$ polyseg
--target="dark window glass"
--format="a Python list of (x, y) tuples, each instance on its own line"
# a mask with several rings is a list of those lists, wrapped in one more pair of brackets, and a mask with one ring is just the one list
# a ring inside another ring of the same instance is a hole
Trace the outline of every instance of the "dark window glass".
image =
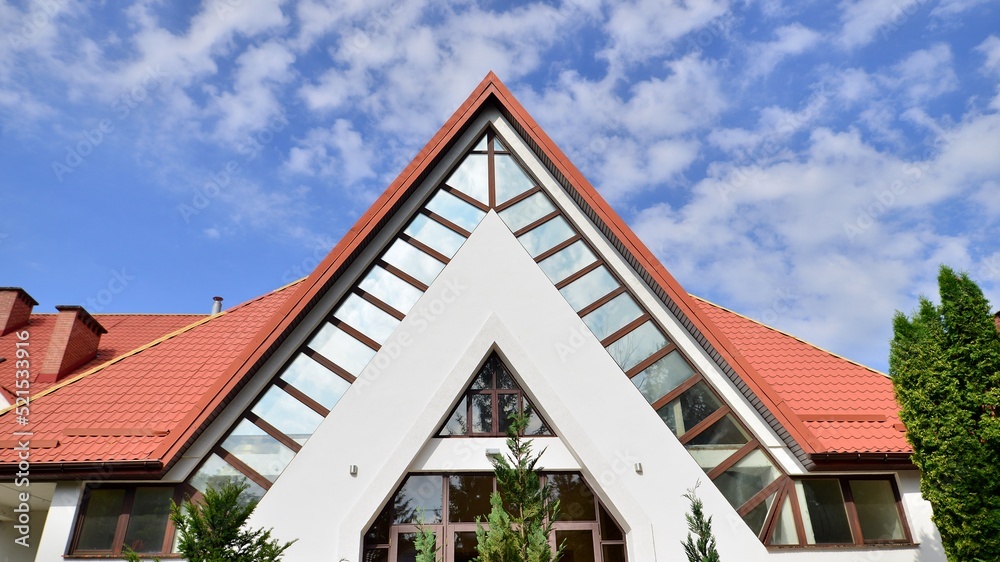
[(468, 398), (463, 395), (448, 421), (439, 433), (439, 436), (460, 435), (467, 435), (469, 432), (469, 427), (466, 419), (468, 407)]
[(685, 445), (691, 455), (707, 473), (727, 459), (750, 440), (749, 436), (732, 416), (729, 414), (694, 437)]
[(499, 433), (505, 433), (510, 426), (511, 422), (511, 416), (516, 415), (518, 411), (518, 398), (517, 394), (498, 394), (498, 404), (499, 410), (498, 415)]
[(114, 539), (119, 517), (122, 512), (125, 489), (94, 489), (89, 491), (89, 497), (84, 515), (77, 546), (77, 550), (112, 550)]
[(363, 562), (388, 562), (389, 558), (389, 548), (370, 548), (365, 550), (363, 560)]
[(752, 509), (743, 516), (743, 520), (755, 534), (759, 536), (765, 523), (771, 505), (776, 497), (776, 492)]
[(162, 551), (174, 488), (161, 487), (137, 487), (130, 512), (129, 521), (124, 543), (136, 552), (145, 553), (153, 553)]
[(580, 475), (576, 474), (554, 474), (549, 476), (548, 482), (552, 488), (554, 497), (560, 501), (559, 521), (594, 521), (596, 517), (596, 503), (593, 494)]
[(397, 554), (396, 561), (399, 562), (417, 562), (416, 553), (415, 541), (417, 537), (417, 533), (399, 533), (398, 538)]
[(381, 545), (389, 543), (389, 539), (390, 525), (392, 524), (391, 511), (391, 505), (387, 505), (372, 524), (368, 530), (364, 538), (365, 545)]
[(475, 522), (477, 517), (485, 520), (490, 512), (490, 497), (493, 490), (493, 474), (479, 474), (477, 475), (457, 475), (449, 477), (449, 521), (454, 522)]
[(468, 531), (470, 532), (454, 532), (454, 562), (473, 562), (478, 557), (476, 532)]
[(528, 416), (528, 424), (524, 431), (524, 435), (539, 436), (549, 436), (554, 434), (540, 416), (532, 404), (524, 397), (524, 406)]
[(678, 436), (682, 435), (721, 407), (721, 404), (714, 394), (703, 381), (697, 384), (666, 405), (660, 408), (657, 412), (671, 430)]
[(556, 530), (556, 544), (565, 544), (565, 550), (562, 560), (576, 562), (595, 562), (595, 558), (593, 534), (591, 530), (568, 530), (560, 531)]
[(810, 479), (795, 482), (806, 533), (807, 544), (849, 544), (854, 542), (853, 536), (848, 519), (840, 483), (838, 479)]
[(625, 546), (621, 544), (602, 545), (603, 562), (626, 562)]
[(600, 516), (601, 540), (609, 541), (624, 540), (624, 534), (612, 516), (606, 510), (603, 506), (599, 506)]
[(475, 394), (471, 396), (471, 420), (473, 433), (492, 433), (492, 423), (493, 417), (492, 396), (488, 394)]
[(905, 540), (905, 535), (896, 502), (891, 482), (887, 480), (850, 480), (849, 484), (860, 523), (862, 534), (865, 541), (882, 540)]
[(764, 452), (759, 449), (755, 449), (714, 480), (717, 486), (733, 507), (739, 508), (781, 475)]
[(416, 524), (422, 522), (427, 524), (440, 523), (442, 519), (443, 505), (442, 476), (434, 475), (410, 475), (395, 496), (393, 502), (393, 524), (406, 523)]

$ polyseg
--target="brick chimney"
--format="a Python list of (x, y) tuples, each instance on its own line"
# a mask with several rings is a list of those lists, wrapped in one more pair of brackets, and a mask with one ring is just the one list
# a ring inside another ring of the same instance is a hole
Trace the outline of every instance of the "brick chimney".
[(56, 306), (59, 312), (42, 367), (37, 382), (52, 383), (56, 382), (77, 367), (93, 359), (96, 355), (101, 335), (107, 332), (82, 306)]
[(0, 287), (0, 335), (5, 335), (28, 323), (33, 307), (38, 303), (20, 287)]

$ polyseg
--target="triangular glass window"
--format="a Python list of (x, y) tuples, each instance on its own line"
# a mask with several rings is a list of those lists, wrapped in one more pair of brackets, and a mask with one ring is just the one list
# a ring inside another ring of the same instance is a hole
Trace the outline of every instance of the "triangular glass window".
[(509, 426), (509, 416), (519, 412), (527, 413), (529, 422), (524, 431), (525, 436), (549, 436), (553, 435), (547, 424), (531, 404), (529, 399), (519, 386), (506, 366), (496, 353), (492, 353), (479, 370), (467, 390), (463, 394), (445, 425), (438, 433), (438, 437), (459, 436), (474, 436), (479, 437), (504, 436)]
[(502, 207), (507, 203), (532, 190), (537, 186), (537, 182), (528, 175), (520, 164), (493, 132), (489, 131), (474, 147), (445, 181), (447, 187), (471, 198), (487, 207)]

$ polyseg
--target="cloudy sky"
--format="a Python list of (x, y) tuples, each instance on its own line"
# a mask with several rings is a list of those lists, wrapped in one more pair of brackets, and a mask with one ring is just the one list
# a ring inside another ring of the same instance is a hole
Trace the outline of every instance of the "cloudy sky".
[(207, 312), (214, 294), (233, 305), (305, 275), (492, 69), (689, 291), (884, 371), (893, 310), (912, 311), (919, 294), (936, 296), (936, 271), (942, 263), (967, 271), (1000, 303), (1000, 6), (988, 0), (686, 0), (503, 2), (208, 0), (204, 2), (144, 1), (134, 2), (0, 1), (0, 285), (24, 287), (49, 312), (58, 304), (84, 304), (92, 312)]

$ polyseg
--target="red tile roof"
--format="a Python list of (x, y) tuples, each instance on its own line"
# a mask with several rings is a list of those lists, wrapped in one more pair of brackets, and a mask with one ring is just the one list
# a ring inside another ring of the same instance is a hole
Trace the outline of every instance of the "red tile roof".
[[(61, 379), (67, 379), (121, 355), (166, 334), (203, 318), (207, 315), (183, 314), (96, 314), (92, 315), (107, 331), (101, 338), (96, 357), (69, 372)], [(35, 381), (44, 359), (58, 315), (33, 313), (27, 324), (7, 334), (0, 337), (0, 356), (8, 360), (0, 364), (0, 386), (8, 392), (14, 391), (15, 375), (15, 345), (18, 340), (17, 333), (27, 330), (29, 334), (29, 348), (34, 366), (31, 390), (34, 395), (52, 384)]]
[[(39, 393), (32, 393), (29, 426), (21, 427), (12, 411), (0, 416), (0, 435), (5, 436), (27, 429), (34, 432), (32, 442), (50, 445), (57, 441), (57, 446), (31, 449), (32, 470), (38, 470), (48, 463), (95, 463), (113, 461), (152, 461), (148, 468), (155, 470), (167, 461), (155, 454), (157, 448), (186, 429), (179, 425), (263, 325), (296, 289), (294, 284), (237, 306), (216, 316), (202, 316), (195, 322), (159, 338), (153, 329), (142, 347), (69, 378)], [(16, 453), (8, 442), (0, 450), (0, 466), (16, 462)], [(114, 333), (114, 325), (109, 322), (109, 334)]]
[(899, 428), (900, 421), (890, 379), (884, 374), (824, 350), (795, 337), (750, 319), (712, 303), (695, 297), (695, 302), (708, 317), (739, 349), (742, 354), (783, 399), (828, 453), (906, 453), (913, 452)]

